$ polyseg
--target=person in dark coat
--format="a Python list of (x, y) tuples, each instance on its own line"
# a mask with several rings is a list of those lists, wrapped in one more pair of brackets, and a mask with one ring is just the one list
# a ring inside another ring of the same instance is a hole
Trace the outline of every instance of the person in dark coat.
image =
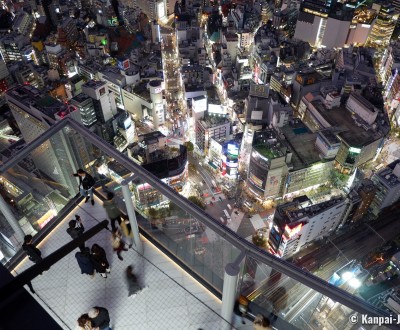
[(82, 169), (78, 169), (77, 172), (72, 175), (79, 178), (79, 189), (82, 196), (87, 197), (85, 198), (85, 202), (86, 204), (90, 198), (91, 200), (91, 204), (94, 205), (93, 190), (93, 186), (95, 185), (95, 181), (93, 177), (88, 173)]
[(32, 262), (37, 263), (41, 262), (43, 260), (41, 256), (41, 251), (32, 244), (32, 239), (33, 239), (32, 235), (26, 235), (24, 238), (24, 242), (22, 246), (22, 248), (26, 253), (28, 256), (28, 257)]
[(91, 259), (95, 269), (103, 278), (107, 278), (107, 274), (105, 273), (110, 273), (109, 263), (104, 249), (97, 244), (93, 244), (92, 248), (91, 249)]
[(90, 251), (90, 250), (87, 246), (84, 250), (75, 254), (75, 258), (76, 258), (82, 274), (86, 274), (92, 276), (93, 278), (95, 274), (94, 271), (94, 266), (91, 258)]
[[(85, 230), (80, 217), (81, 216), (77, 215), (75, 216), (76, 220), (73, 220), (69, 221), (69, 229), (68, 227), (67, 232), (71, 237), (72, 239), (76, 239), (77, 238), (83, 234)], [(83, 242), (79, 247), (82, 253), (83, 252), (85, 248), (85, 244)]]
[(88, 315), (91, 319), (93, 328), (97, 328), (101, 330), (111, 330), (110, 325), (110, 319), (109, 314), (107, 309), (103, 307), (98, 307), (96, 306), (91, 309), (88, 313)]
[(142, 288), (138, 283), (137, 277), (136, 276), (133, 272), (133, 266), (128, 266), (126, 270), (126, 277), (128, 288), (128, 297), (134, 297), (140, 292), (141, 292), (148, 288), (146, 287)]

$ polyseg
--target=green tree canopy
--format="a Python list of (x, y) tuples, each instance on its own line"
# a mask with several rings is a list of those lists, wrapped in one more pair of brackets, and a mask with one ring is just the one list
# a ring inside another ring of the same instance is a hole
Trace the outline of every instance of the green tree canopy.
[(204, 210), (206, 207), (206, 206), (203, 200), (200, 198), (196, 196), (189, 196), (188, 199), (190, 201), (194, 204), (198, 206)]

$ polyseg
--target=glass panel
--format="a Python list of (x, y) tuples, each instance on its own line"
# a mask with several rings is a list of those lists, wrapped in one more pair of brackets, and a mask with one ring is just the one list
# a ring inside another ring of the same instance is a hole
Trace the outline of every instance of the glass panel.
[[(115, 158), (105, 152), (105, 145), (94, 146), (82, 135), (68, 127), (52, 135), (52, 137), (3, 174), (0, 179), (2, 196), (21, 225), (25, 234), (34, 234), (55, 223), (58, 216), (65, 217), (63, 213), (70, 205), (78, 194), (78, 180), (71, 175), (80, 167), (96, 178), (96, 192), (104, 198), (108, 190), (115, 193), (118, 207), (126, 214), (126, 209), (121, 187), (122, 179), (128, 180), (139, 226), (147, 237), (151, 238), (173, 255), (218, 292), (222, 292), (222, 288), (225, 265), (235, 259), (241, 253), (236, 246), (205, 225), (204, 220), (197, 219), (171, 201), (158, 190), (147, 183), (146, 178), (138, 176), (131, 178), (136, 166), (134, 162), (126, 168), (122, 159)], [(330, 309), (325, 318), (337, 328), (348, 326), (345, 320), (335, 316), (335, 310), (331, 311), (331, 302), (303, 285), (269, 267), (248, 258), (244, 264), (238, 293), (248, 297), (252, 304), (259, 307), (264, 313), (274, 313), (278, 319), (301, 328), (305, 325), (301, 322), (312, 322), (315, 317), (315, 310), (326, 310), (327, 303)], [(363, 295), (362, 289), (352, 290), (341, 277), (349, 268), (356, 269), (357, 263), (353, 262), (358, 252), (362, 252), (363, 246), (355, 240), (347, 251), (343, 248), (347, 243), (333, 241), (317, 247), (315, 254), (319, 257), (298, 255), (291, 258), (296, 265), (332, 283), (337, 275), (343, 280), (334, 281), (337, 286), (353, 294), (358, 294), (386, 311), (384, 305), (373, 301), (371, 295)], [(1, 220), (1, 248), (4, 263), (18, 250), (22, 242), (17, 240), (4, 217)], [(189, 169), (185, 169), (167, 182), (170, 187), (183, 194), (201, 196), (202, 191), (200, 182), (196, 185), (184, 185)], [(254, 234), (253, 219), (245, 216), (237, 230), (246, 238)], [(360, 269), (357, 278), (364, 275), (363, 282), (366, 287), (371, 274)], [(203, 209), (205, 202), (201, 199), (191, 199)], [(340, 312), (347, 317), (350, 312), (340, 305)], [(217, 224), (229, 227), (227, 221), (216, 220)], [(5, 157), (12, 158), (15, 151), (10, 150)], [(233, 234), (227, 231), (223, 234)], [(302, 310), (297, 314), (296, 309)]]
[[(260, 262), (248, 256), (242, 266), (242, 271), (238, 286), (240, 299), (239, 300), (239, 310), (245, 311), (251, 315), (262, 314), (271, 321), (273, 326), (279, 329), (321, 329), (324, 327), (328, 329), (349, 329), (356, 325), (363, 326), (364, 329), (370, 329), (374, 328), (361, 323), (361, 317), (357, 313), (343, 305), (338, 303), (316, 291)], [(343, 282), (340, 287), (345, 290), (351, 292), (355, 292), (355, 285), (359, 284), (349, 278), (347, 282)], [(248, 304), (247, 310), (243, 307)], [(353, 316), (357, 314), (357, 318)]]

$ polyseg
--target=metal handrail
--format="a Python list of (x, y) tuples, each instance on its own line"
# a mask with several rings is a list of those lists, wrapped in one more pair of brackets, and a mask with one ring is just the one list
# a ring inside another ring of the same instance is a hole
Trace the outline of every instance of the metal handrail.
[(223, 225), (197, 206), (193, 204), (174, 190), (165, 184), (152, 174), (148, 172), (142, 167), (131, 160), (125, 155), (121, 153), (112, 146), (101, 139), (82, 125), (72, 119), (67, 117), (54, 125), (40, 136), (31, 142), (12, 158), (5, 161), (0, 167), (0, 175), (16, 164), (42, 144), (64, 128), (69, 127), (73, 129), (86, 138), (86, 140), (105, 152), (107, 155), (112, 157), (127, 169), (159, 191), (175, 204), (183, 209), (189, 214), (201, 222), (248, 256), (257, 260), (294, 279), (308, 287), (357, 312), (373, 316), (388, 316), (388, 314), (376, 307), (353, 295), (330, 284), (324, 280), (312, 274), (301, 269), (289, 262), (274, 256), (259, 248), (254, 245)]

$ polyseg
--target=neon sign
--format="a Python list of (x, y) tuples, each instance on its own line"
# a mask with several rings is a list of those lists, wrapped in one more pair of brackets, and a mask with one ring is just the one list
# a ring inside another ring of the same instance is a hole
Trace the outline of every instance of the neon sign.
[(301, 230), (303, 226), (303, 225), (301, 222), (300, 224), (293, 228), (290, 228), (287, 224), (285, 227), (285, 233), (287, 233), (288, 238), (291, 238), (298, 234)]

